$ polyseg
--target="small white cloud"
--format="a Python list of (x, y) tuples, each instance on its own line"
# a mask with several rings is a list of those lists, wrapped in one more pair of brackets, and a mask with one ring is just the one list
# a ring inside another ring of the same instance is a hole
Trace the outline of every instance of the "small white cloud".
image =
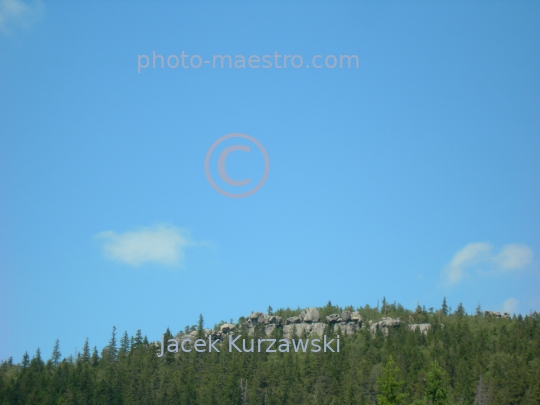
[(532, 262), (533, 257), (533, 253), (531, 249), (525, 245), (510, 244), (505, 246), (499, 254), (495, 258), (495, 260), (502, 271), (513, 270), (518, 270), (524, 267)]
[(444, 269), (442, 275), (448, 285), (454, 285), (460, 282), (468, 274), (467, 270), (471, 268), (476, 268), (479, 272), (483, 266), (486, 270), (482, 274), (498, 274), (512, 270), (518, 270), (523, 268), (531, 263), (533, 258), (533, 253), (531, 249), (525, 245), (515, 244), (511, 244), (504, 246), (498, 254), (493, 253), (493, 245), (483, 242), (469, 244), (455, 254), (451, 261)]
[(94, 236), (106, 241), (103, 247), (103, 251), (106, 257), (134, 266), (139, 266), (144, 263), (152, 262), (168, 266), (172, 266), (180, 264), (184, 257), (184, 251), (186, 247), (194, 245), (186, 231), (172, 226), (164, 225), (160, 225), (152, 228), (143, 228), (137, 231), (127, 232), (120, 234), (113, 231), (105, 231)]
[(506, 313), (514, 314), (520, 302), (518, 299), (514, 298), (508, 298), (503, 304), (503, 312), (508, 312)]
[(461, 281), (465, 275), (465, 268), (481, 263), (487, 259), (492, 249), (491, 244), (480, 242), (478, 243), (471, 243), (456, 253), (450, 262), (446, 267), (444, 271), (444, 275), (448, 284), (453, 285)]
[(27, 28), (33, 24), (42, 15), (43, 9), (42, 1), (36, 0), (31, 3), (28, 3), (21, 0), (0, 0), (0, 31), (5, 34), (10, 34), (10, 28), (19, 27)]

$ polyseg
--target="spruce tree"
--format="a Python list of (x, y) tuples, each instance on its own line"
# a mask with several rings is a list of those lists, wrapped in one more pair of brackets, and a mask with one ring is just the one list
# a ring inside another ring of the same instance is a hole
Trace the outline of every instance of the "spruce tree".
[(91, 365), (95, 367), (96, 366), (99, 364), (99, 356), (98, 351), (96, 346), (94, 346), (94, 347), (91, 359)]
[(204, 338), (204, 319), (202, 314), (200, 314), (197, 329), (197, 338), (200, 339)]
[(426, 396), (431, 405), (444, 405), (449, 403), (449, 381), (447, 373), (443, 368), (439, 366), (437, 362), (433, 362), (425, 377), (426, 389)]
[(21, 364), (23, 368), (27, 368), (29, 365), (30, 361), (29, 356), (27, 350), (23, 356), (22, 362)]
[(60, 361), (61, 355), (59, 345), (59, 341), (57, 338), (56, 340), (50, 361), (54, 366), (58, 365), (59, 361)]
[(404, 382), (398, 378), (400, 373), (399, 367), (395, 363), (391, 355), (390, 355), (386, 364), (383, 369), (382, 373), (377, 380), (377, 387), (378, 391), (377, 398), (378, 404), (383, 405), (398, 405), (404, 403), (407, 396), (406, 394), (400, 392)]
[(89, 348), (88, 337), (85, 341), (83, 348), (82, 357), (82, 361), (86, 363), (90, 361), (90, 350)]
[(442, 314), (445, 316), (447, 316), (449, 311), (446, 300), (446, 297), (444, 297), (441, 309)]
[(120, 344), (120, 348), (119, 355), (120, 353), (123, 357), (124, 356), (129, 352), (130, 348), (130, 342), (129, 337), (127, 331), (125, 331), (121, 339)]
[(117, 343), (116, 336), (116, 328), (117, 327), (113, 326), (111, 338), (109, 342), (107, 353), (110, 358), (108, 359), (111, 361), (116, 361), (118, 353)]

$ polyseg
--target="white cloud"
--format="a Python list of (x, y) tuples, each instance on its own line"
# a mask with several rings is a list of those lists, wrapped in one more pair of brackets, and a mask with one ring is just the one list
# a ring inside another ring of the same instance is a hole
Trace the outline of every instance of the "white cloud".
[(36, 0), (31, 3), (28, 3), (21, 0), (0, 0), (0, 31), (8, 35), (13, 27), (20, 27), (27, 28), (41, 16), (43, 11), (43, 5), (41, 1)]
[(503, 312), (508, 312), (506, 313), (514, 314), (520, 302), (518, 299), (514, 298), (508, 298), (503, 304)]
[(465, 270), (466, 268), (480, 263), (484, 261), (488, 258), (493, 247), (489, 244), (480, 242), (481, 243), (471, 243), (456, 253), (450, 262), (445, 268), (444, 273), (447, 283), (451, 285), (456, 284), (462, 280), (465, 275)]
[(144, 263), (152, 262), (168, 266), (172, 266), (180, 264), (184, 257), (184, 251), (186, 247), (194, 245), (186, 231), (169, 225), (160, 225), (153, 227), (143, 228), (137, 231), (127, 232), (119, 234), (113, 231), (107, 231), (99, 233), (95, 237), (106, 240), (103, 246), (103, 251), (106, 257), (134, 266), (139, 266)]
[(478, 242), (469, 244), (457, 252), (443, 271), (443, 277), (448, 285), (454, 285), (460, 282), (468, 274), (467, 270), (473, 268), (479, 270), (482, 268), (487, 268), (487, 274), (499, 274), (508, 271), (521, 269), (532, 262), (533, 254), (532, 250), (525, 245), (511, 244), (504, 246), (498, 254), (493, 253), (493, 245), (483, 242)]
[(533, 254), (532, 250), (525, 245), (511, 244), (505, 246), (502, 250), (495, 258), (495, 260), (499, 266), (502, 271), (513, 270), (518, 270), (524, 267), (532, 262)]

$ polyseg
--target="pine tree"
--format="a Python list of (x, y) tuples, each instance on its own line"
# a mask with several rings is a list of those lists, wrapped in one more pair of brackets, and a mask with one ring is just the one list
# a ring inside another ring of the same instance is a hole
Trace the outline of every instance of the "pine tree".
[(386, 364), (383, 369), (381, 376), (377, 380), (377, 386), (379, 394), (377, 396), (378, 404), (385, 405), (398, 405), (403, 403), (407, 396), (406, 394), (400, 392), (405, 381), (399, 380), (399, 376), (400, 372), (399, 368), (395, 363), (391, 355), (390, 355)]

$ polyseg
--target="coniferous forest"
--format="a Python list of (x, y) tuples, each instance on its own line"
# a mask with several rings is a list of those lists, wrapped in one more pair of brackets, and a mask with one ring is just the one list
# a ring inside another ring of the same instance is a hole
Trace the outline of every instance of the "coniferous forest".
[[(540, 404), (540, 327), (538, 313), (504, 319), (485, 316), (479, 308), (469, 315), (461, 304), (454, 312), (445, 303), (440, 309), (418, 307), (413, 312), (397, 304), (386, 304), (384, 310), (368, 306), (357, 308), (347, 307), (346, 310), (357, 310), (365, 320), (377, 321), (386, 315), (412, 323), (428, 323), (432, 326), (427, 334), (401, 327), (390, 330), (387, 336), (380, 332), (373, 336), (366, 327), (349, 337), (341, 336), (341, 352), (242, 353), (225, 351), (213, 352), (167, 353), (159, 359), (156, 343), (151, 342), (138, 331), (135, 336), (119, 333), (114, 328), (109, 344), (101, 350), (91, 348), (87, 339), (81, 353), (63, 359), (59, 342), (53, 343), (47, 354), (39, 349), (30, 357), (27, 353), (18, 363), (11, 358), (0, 365), (0, 404), (292, 404), (531, 404)], [(186, 326), (178, 335), (197, 331), (202, 336), (205, 321), (201, 315), (198, 325)], [(319, 310), (323, 316), (344, 310), (330, 303)], [(287, 309), (272, 311), (275, 315), (286, 317), (298, 315), (300, 310)], [(247, 334), (241, 317), (237, 324), (241, 333)], [(331, 327), (327, 333), (329, 338), (335, 337), (335, 332)], [(167, 329), (165, 338), (173, 338), (172, 332)]]

